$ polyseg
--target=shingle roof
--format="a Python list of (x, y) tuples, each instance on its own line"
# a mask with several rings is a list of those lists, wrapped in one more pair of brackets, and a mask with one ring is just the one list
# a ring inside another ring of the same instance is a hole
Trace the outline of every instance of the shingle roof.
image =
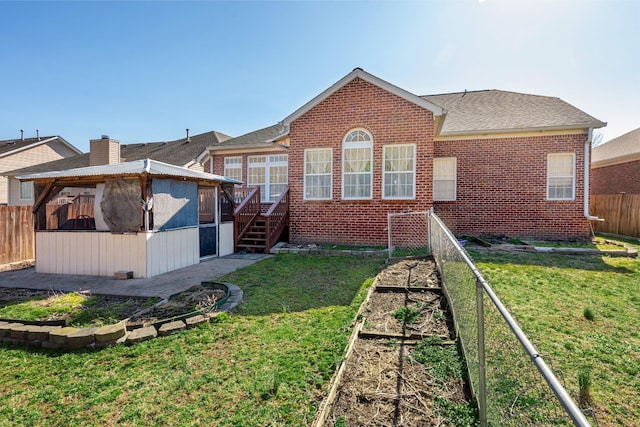
[(271, 126), (248, 133), (235, 138), (231, 138), (223, 142), (207, 147), (213, 150), (225, 150), (238, 148), (239, 149), (255, 148), (270, 147), (274, 146), (273, 140), (282, 134), (283, 128), (282, 124), (276, 124)]
[(168, 176), (229, 183), (240, 184), (241, 182), (230, 178), (198, 171), (149, 159), (142, 159), (133, 161), (116, 164), (92, 166), (73, 169), (29, 174), (18, 176), (19, 179), (27, 180), (71, 178), (83, 177), (125, 175), (140, 175), (144, 173), (157, 176)]
[(447, 114), (440, 135), (445, 136), (484, 133), (500, 133), (531, 130), (552, 130), (586, 128), (590, 127), (597, 128), (607, 125), (559, 98), (496, 90), (484, 90), (446, 94), (421, 96), (425, 99), (447, 110)]
[(121, 159), (123, 162), (147, 158), (171, 164), (182, 166), (197, 158), (208, 146), (217, 144), (232, 138), (228, 136), (215, 131), (212, 131), (201, 134), (190, 136), (188, 143), (185, 137), (174, 141), (131, 144), (121, 145)]
[[(121, 144), (121, 161), (124, 162), (149, 158), (158, 161), (179, 166), (184, 166), (198, 157), (207, 147), (231, 139), (227, 135), (214, 131), (191, 136), (189, 142), (184, 138), (175, 141), (126, 144)], [(12, 171), (8, 173), (13, 176), (21, 174), (27, 174), (70, 169), (90, 166), (90, 156), (88, 152), (74, 157), (62, 159)]]
[(640, 159), (640, 127), (623, 135), (596, 147), (592, 151), (592, 166), (606, 166)]
[(40, 144), (44, 144), (57, 139), (72, 150), (80, 153), (80, 151), (65, 140), (61, 136), (45, 136), (37, 138), (32, 138), (0, 140), (0, 157), (1, 157), (15, 151), (28, 149), (31, 146), (35, 146)]

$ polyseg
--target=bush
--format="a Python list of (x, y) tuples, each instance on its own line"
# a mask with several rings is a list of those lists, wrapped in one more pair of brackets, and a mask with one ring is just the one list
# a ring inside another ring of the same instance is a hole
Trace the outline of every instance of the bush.
[(588, 307), (584, 309), (583, 314), (585, 318), (586, 319), (590, 321), (594, 321), (595, 317), (594, 312)]

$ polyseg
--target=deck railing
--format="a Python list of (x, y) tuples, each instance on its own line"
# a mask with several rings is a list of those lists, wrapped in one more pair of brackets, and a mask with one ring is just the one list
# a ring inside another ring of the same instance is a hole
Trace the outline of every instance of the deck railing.
[(287, 186), (280, 195), (273, 203), (265, 215), (266, 235), (265, 253), (269, 251), (275, 239), (279, 237), (288, 223), (289, 213), (289, 187)]
[(245, 235), (250, 228), (252, 223), (260, 213), (260, 187), (255, 187), (234, 210), (234, 247), (237, 249), (236, 245)]

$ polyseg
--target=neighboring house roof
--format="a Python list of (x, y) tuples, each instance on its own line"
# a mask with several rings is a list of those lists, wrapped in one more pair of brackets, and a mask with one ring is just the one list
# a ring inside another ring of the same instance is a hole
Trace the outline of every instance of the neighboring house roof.
[[(209, 145), (217, 144), (232, 138), (216, 131), (212, 131), (191, 136), (188, 143), (185, 137), (174, 141), (162, 142), (155, 142), (128, 144), (121, 144), (120, 149), (121, 161), (124, 162), (149, 158), (161, 162), (182, 166), (190, 165), (204, 152)], [(7, 174), (13, 176), (21, 174), (27, 174), (85, 167), (90, 165), (90, 153), (85, 153), (73, 157), (62, 159), (8, 172)]]
[(448, 111), (439, 136), (447, 136), (492, 133), (501, 133), (529, 131), (574, 129), (603, 127), (607, 125), (573, 106), (558, 98), (497, 90), (483, 90), (457, 93), (421, 96), (422, 98), (442, 107)]
[(30, 181), (35, 180), (58, 179), (101, 176), (116, 176), (131, 175), (136, 176), (144, 174), (156, 176), (166, 176), (199, 180), (213, 181), (225, 183), (238, 184), (242, 183), (236, 180), (218, 175), (192, 170), (187, 168), (169, 164), (150, 159), (143, 159), (123, 163), (106, 165), (92, 166), (72, 169), (29, 174), (17, 176), (17, 179)]
[(40, 145), (49, 143), (57, 140), (77, 154), (81, 154), (82, 152), (68, 142), (63, 138), (59, 136), (45, 136), (45, 137), (17, 139), (4, 140), (0, 140), (0, 158), (15, 154), (16, 153), (33, 148)]
[(273, 141), (277, 139), (283, 134), (284, 129), (282, 124), (276, 124), (271, 126), (248, 133), (235, 138), (231, 138), (212, 146), (206, 147), (212, 151), (217, 151), (235, 149), (242, 149), (267, 148), (277, 146)]
[(638, 160), (640, 160), (640, 128), (639, 128), (622, 135), (596, 147), (592, 151), (591, 167), (603, 167)]
[(441, 116), (447, 114), (446, 110), (426, 99), (420, 97), (387, 82), (373, 75), (366, 72), (360, 68), (356, 68), (351, 72), (305, 104), (283, 120), (283, 124), (288, 127), (294, 121), (303, 115), (324, 100), (353, 80), (359, 78), (381, 88), (406, 100), (433, 112), (435, 116)]
[(171, 164), (182, 166), (192, 163), (208, 146), (220, 143), (232, 138), (228, 136), (215, 131), (211, 131), (202, 134), (194, 135), (189, 137), (189, 142), (185, 137), (174, 141), (131, 144), (121, 145), (121, 160), (125, 162), (132, 160), (137, 160), (147, 158)]

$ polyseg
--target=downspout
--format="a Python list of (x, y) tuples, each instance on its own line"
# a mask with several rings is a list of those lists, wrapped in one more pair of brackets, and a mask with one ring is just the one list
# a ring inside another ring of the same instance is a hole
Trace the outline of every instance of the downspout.
[(584, 146), (584, 197), (583, 195), (584, 203), (584, 215), (587, 220), (592, 221), (604, 221), (604, 219), (589, 214), (589, 195), (590, 159), (590, 151), (592, 140), (593, 128), (590, 127), (588, 130), (588, 136)]

